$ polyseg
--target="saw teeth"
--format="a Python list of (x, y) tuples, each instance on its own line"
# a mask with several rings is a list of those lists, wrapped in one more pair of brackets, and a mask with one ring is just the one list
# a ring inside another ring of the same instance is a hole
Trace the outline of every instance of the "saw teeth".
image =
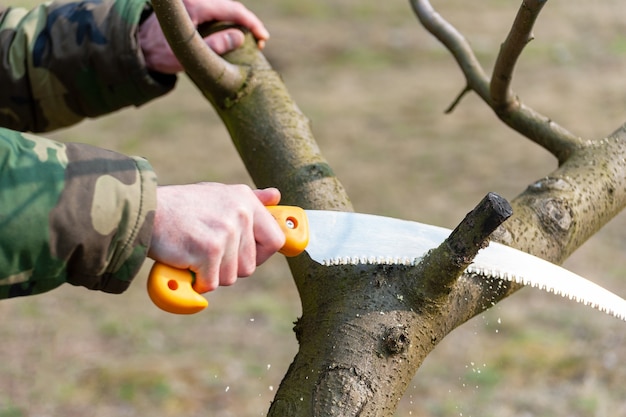
[(467, 272), (500, 280), (514, 282), (526, 286), (548, 292), (593, 308), (624, 321), (626, 321), (626, 313), (623, 312), (623, 309), (613, 304), (609, 305), (596, 302), (573, 294), (569, 294), (548, 285), (534, 282), (514, 273), (509, 273), (489, 268), (481, 267), (472, 264), (467, 270)]
[[(542, 283), (534, 282), (519, 275), (513, 272), (502, 271), (497, 269), (473, 264), (467, 268), (466, 273), (474, 274), (485, 277), (496, 279), (502, 282), (507, 281), (539, 289), (577, 302), (591, 307), (622, 320), (626, 321), (626, 313), (621, 305), (617, 302), (607, 303), (600, 303), (572, 294), (568, 294), (551, 286)], [(416, 266), (421, 260), (421, 258), (370, 256), (347, 256), (345, 257), (339, 257), (323, 260), (322, 265), (327, 266), (356, 265), (395, 265)]]
[(418, 258), (411, 259), (407, 257), (400, 257), (392, 258), (394, 257), (354, 256), (351, 257), (347, 256), (345, 257), (339, 257), (323, 260), (322, 265), (327, 266), (354, 265), (398, 265), (413, 266), (420, 262)]

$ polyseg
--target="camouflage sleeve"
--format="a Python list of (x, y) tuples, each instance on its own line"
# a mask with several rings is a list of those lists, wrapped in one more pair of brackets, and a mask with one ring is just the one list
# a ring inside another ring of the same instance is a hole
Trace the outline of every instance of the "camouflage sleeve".
[(95, 117), (132, 105), (137, 106), (166, 93), (174, 87), (176, 76), (152, 73), (147, 70), (137, 40), (137, 30), (140, 20), (150, 8), (145, 0), (105, 0), (69, 1), (65, 0), (45, 3), (29, 11), (22, 8), (0, 8), (0, 126), (22, 131), (42, 132), (74, 124), (86, 117)]
[(31, 135), (0, 128), (0, 298), (35, 294), (55, 288), (65, 282), (107, 292), (120, 293), (126, 289), (144, 261), (150, 240), (156, 201), (156, 177), (146, 161), (139, 158), (132, 158), (82, 144), (64, 144)]

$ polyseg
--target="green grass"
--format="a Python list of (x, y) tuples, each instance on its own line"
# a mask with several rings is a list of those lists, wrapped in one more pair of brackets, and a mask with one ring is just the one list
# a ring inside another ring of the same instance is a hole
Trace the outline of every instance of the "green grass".
[(6, 406), (0, 406), (0, 417), (25, 417), (26, 415), (25, 413), (16, 407), (14, 407), (10, 405)]

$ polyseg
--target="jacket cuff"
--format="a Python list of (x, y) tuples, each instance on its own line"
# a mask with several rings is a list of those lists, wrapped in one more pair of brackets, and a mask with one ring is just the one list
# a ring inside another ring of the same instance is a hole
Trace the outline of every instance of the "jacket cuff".
[(119, 243), (113, 254), (105, 275), (107, 278), (100, 289), (105, 292), (114, 293), (120, 293), (126, 290), (133, 279), (139, 272), (147, 256), (150, 245), (156, 208), (156, 188), (157, 182), (156, 175), (147, 161), (143, 158), (133, 157), (137, 168), (139, 191), (138, 205), (130, 209), (128, 214), (131, 219), (128, 223), (129, 227), (121, 232), (117, 239)]

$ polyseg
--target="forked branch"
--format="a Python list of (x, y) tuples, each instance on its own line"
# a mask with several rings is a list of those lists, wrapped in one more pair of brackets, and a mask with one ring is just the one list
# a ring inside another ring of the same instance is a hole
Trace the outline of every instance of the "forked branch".
[(524, 105), (510, 88), (515, 64), (523, 49), (530, 39), (534, 23), (546, 0), (524, 0), (509, 34), (500, 51), (495, 65), (494, 74), (490, 81), (477, 59), (469, 43), (461, 33), (435, 11), (428, 0), (411, 0), (411, 4), (416, 15), (424, 27), (440, 41), (450, 51), (460, 67), (466, 79), (467, 84), (461, 95), (455, 100), (454, 105), (458, 104), (462, 96), (469, 91), (475, 91), (494, 111), (499, 118), (510, 127), (546, 149), (562, 163), (571, 155), (574, 149), (584, 146), (584, 141), (547, 117)]

